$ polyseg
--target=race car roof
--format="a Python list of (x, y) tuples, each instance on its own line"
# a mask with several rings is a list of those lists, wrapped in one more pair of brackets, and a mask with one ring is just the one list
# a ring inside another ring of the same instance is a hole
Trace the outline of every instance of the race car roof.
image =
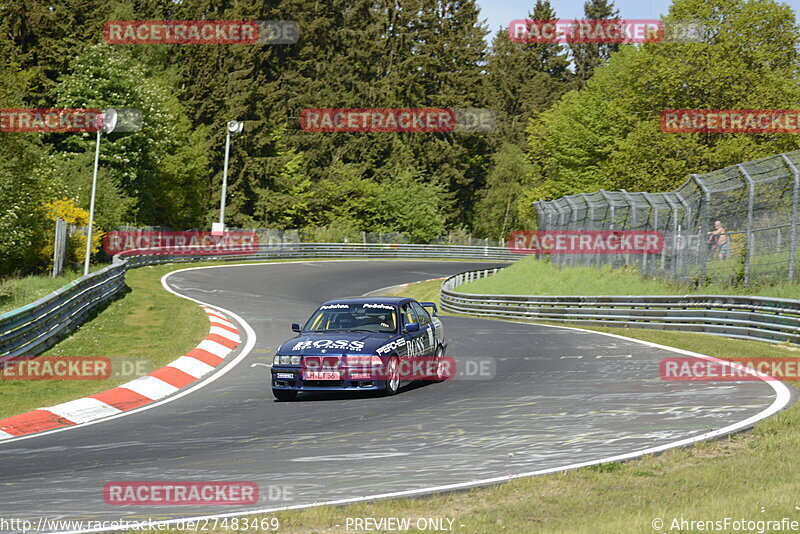
[(322, 305), (339, 304), (362, 304), (366, 303), (394, 305), (395, 306), (400, 306), (415, 299), (407, 297), (353, 297), (349, 298), (341, 298), (327, 301)]

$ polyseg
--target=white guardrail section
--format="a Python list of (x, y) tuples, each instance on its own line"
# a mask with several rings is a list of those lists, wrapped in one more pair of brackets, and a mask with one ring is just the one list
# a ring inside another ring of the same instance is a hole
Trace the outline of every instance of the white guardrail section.
[(759, 341), (800, 343), (800, 300), (730, 295), (638, 296), (528, 296), (475, 294), (460, 292), (455, 289), (463, 284), (493, 275), (498, 269), (464, 272), (447, 278), (441, 285), (441, 308), (446, 311), (477, 316), (570, 323), (580, 325), (645, 328), (697, 332)]
[(125, 274), (128, 269), (142, 266), (171, 263), (225, 260), (256, 261), (275, 259), (324, 258), (359, 258), (452, 259), (498, 261), (515, 261), (520, 256), (500, 247), (393, 244), (348, 244), (300, 243), (298, 244), (260, 245), (257, 249), (246, 253), (198, 254), (151, 250), (130, 251), (115, 257), (113, 265), (78, 279), (33, 303), (0, 315), (0, 363), (19, 357), (32, 357), (38, 355), (70, 333), (94, 313), (126, 290)]

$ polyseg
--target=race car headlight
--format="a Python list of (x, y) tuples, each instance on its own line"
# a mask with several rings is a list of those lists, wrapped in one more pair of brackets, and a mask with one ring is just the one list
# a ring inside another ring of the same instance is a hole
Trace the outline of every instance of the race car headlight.
[(291, 364), (294, 365), (299, 365), (301, 361), (301, 356), (297, 355), (295, 356), (291, 356), (290, 361)]
[(280, 357), (279, 355), (275, 355), (273, 361), (273, 365), (279, 365), (280, 363)]
[(276, 355), (273, 362), (273, 365), (289, 365), (290, 363), (290, 359), (293, 358), (288, 355)]

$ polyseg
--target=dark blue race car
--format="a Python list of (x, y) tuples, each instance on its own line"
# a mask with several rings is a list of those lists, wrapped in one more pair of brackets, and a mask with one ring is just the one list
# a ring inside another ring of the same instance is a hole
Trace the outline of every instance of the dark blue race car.
[(420, 379), (437, 381), (443, 379), (443, 360), (446, 347), (443, 328), (435, 303), (420, 303), (411, 298), (391, 297), (350, 298), (328, 301), (318, 308), (302, 328), (299, 324), (293, 324), (292, 329), (300, 334), (283, 344), (274, 358), (271, 374), (273, 394), (278, 400), (293, 400), (301, 391), (350, 391), (377, 390), (389, 395), (395, 394), (402, 383)]

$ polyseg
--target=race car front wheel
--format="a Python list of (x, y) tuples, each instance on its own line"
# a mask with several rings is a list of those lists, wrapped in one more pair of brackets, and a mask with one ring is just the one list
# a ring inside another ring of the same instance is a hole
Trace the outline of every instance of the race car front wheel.
[(436, 350), (435, 360), (436, 368), (436, 372), (434, 382), (443, 382), (446, 378), (446, 372), (445, 365), (443, 361), (444, 357), (444, 351), (443, 346), (439, 345)]
[(397, 357), (391, 357), (388, 362), (387, 367), (384, 394), (388, 396), (390, 395), (394, 395), (398, 392), (400, 383), (399, 362)]
[(290, 401), (294, 400), (297, 396), (298, 392), (293, 390), (272, 389), (274, 397), (278, 400), (283, 401)]

